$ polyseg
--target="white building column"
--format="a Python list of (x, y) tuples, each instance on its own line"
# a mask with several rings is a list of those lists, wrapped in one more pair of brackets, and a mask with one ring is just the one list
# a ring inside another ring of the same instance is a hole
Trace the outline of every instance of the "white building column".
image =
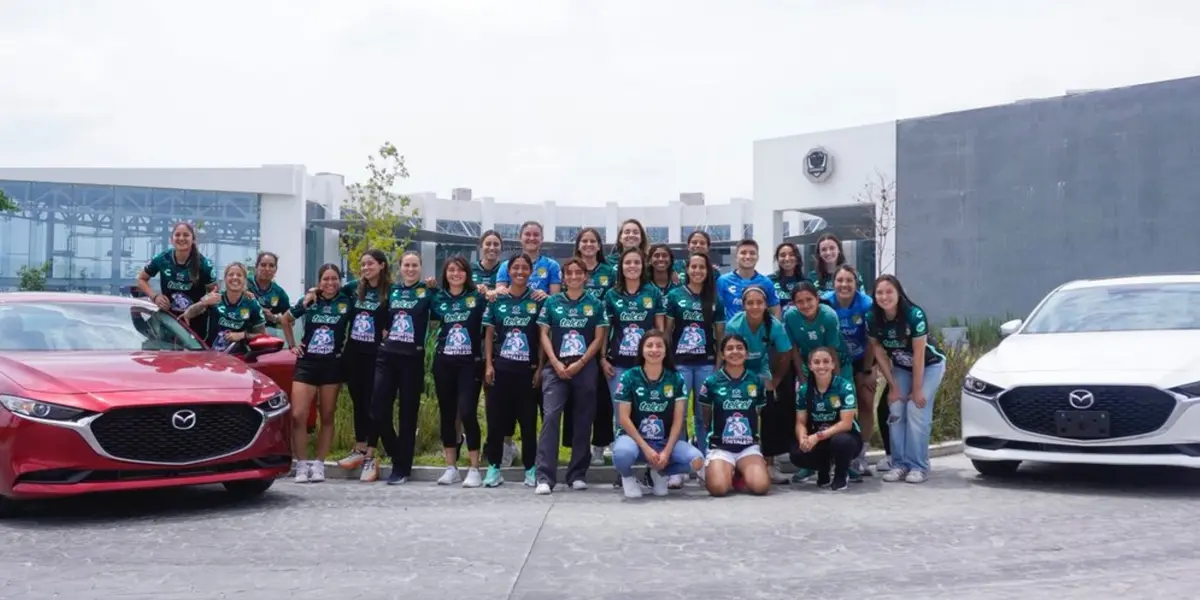
[(483, 197), (479, 199), (481, 206), (481, 215), (480, 219), (481, 233), (490, 229), (494, 229), (495, 223), (496, 204), (494, 198), (490, 197)]
[[(291, 189), (288, 193), (260, 193), (260, 207), (259, 248), (273, 252), (280, 256), (276, 281), (291, 297), (298, 298), (306, 288), (303, 280), (306, 252), (305, 236), (306, 230), (306, 168), (299, 166), (290, 166), (288, 177)], [(265, 167), (275, 169), (286, 167)]]
[(675, 244), (683, 242), (681, 231), (683, 223), (682, 222), (683, 204), (678, 201), (672, 201), (668, 203), (670, 208), (668, 223), (669, 228), (668, 237), (668, 243)]
[(556, 238), (556, 229), (558, 224), (557, 215), (557, 207), (555, 201), (545, 201), (543, 207), (541, 221), (543, 228), (543, 241), (548, 241), (553, 242)]
[[(423, 229), (427, 231), (437, 231), (436, 222), (438, 218), (438, 208), (439, 202), (434, 193), (424, 195), (420, 217)], [(421, 242), (420, 247), (423, 275), (436, 275), (436, 243), (428, 242)]]
[(619, 236), (619, 228), (621, 221), (618, 205), (615, 201), (610, 201), (605, 203), (605, 217), (604, 221), (605, 233), (605, 246), (615, 244)]

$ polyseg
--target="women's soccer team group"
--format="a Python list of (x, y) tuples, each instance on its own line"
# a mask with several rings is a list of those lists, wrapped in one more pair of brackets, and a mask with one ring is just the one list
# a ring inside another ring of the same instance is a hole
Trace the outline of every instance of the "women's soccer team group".
[[(526, 485), (539, 494), (551, 494), (560, 480), (559, 446), (571, 448), (562, 482), (574, 490), (587, 489), (586, 471), (610, 458), (625, 496), (666, 495), (694, 477), (715, 497), (739, 490), (762, 495), (774, 484), (809, 481), (838, 492), (869, 474), (865, 451), (877, 425), (888, 457), (875, 466), (884, 481), (922, 483), (929, 476), (929, 442), (934, 400), (946, 360), (929, 335), (927, 318), (893, 275), (881, 275), (866, 290), (861, 276), (844, 259), (841, 242), (829, 233), (819, 238), (815, 268), (805, 274), (800, 248), (786, 241), (774, 249), (775, 273), (758, 273), (759, 245), (750, 238), (737, 243), (734, 269), (722, 275), (709, 259), (710, 235), (698, 229), (687, 236), (688, 255), (677, 258), (666, 244), (651, 244), (641, 223), (631, 218), (622, 224), (612, 252), (605, 256), (599, 231), (585, 227), (575, 236), (573, 256), (561, 263), (542, 254), (543, 226), (529, 221), (520, 228), (520, 252), (502, 258), (502, 236), (491, 230), (480, 236), (478, 261), (459, 256), (447, 259), (438, 278), (423, 278), (420, 253), (405, 252), (394, 267), (386, 253), (372, 249), (360, 256), (357, 280), (347, 282), (337, 264), (322, 265), (316, 285), (294, 304), (274, 279), (279, 256), (260, 251), (252, 272), (242, 263), (228, 264), (219, 282), (211, 262), (199, 253), (193, 226), (179, 222), (172, 231), (172, 247), (151, 259), (138, 277), (138, 287), (161, 308), (182, 317), (213, 349), (225, 349), (279, 326), (297, 359), (291, 393), (296, 483), (321, 482), (333, 437), (336, 401), (343, 384), (353, 404), (355, 448), (337, 463), (369, 483), (379, 480), (379, 447), (393, 462), (387, 485), (406, 484), (412, 472), (420, 402), (425, 393), (427, 335), (434, 335), (432, 371), (446, 469), (437, 484), (495, 488), (505, 482), (501, 469), (521, 461)], [(309, 456), (309, 413), (320, 415), (314, 456)], [(481, 393), (485, 404), (486, 439), (477, 414)], [(785, 460), (798, 469), (789, 477), (777, 468)], [(293, 325), (302, 320), (303, 338), (294, 340)], [(468, 454), (465, 475), (459, 468), (463, 446)], [(876, 407), (877, 381), (887, 386)]]

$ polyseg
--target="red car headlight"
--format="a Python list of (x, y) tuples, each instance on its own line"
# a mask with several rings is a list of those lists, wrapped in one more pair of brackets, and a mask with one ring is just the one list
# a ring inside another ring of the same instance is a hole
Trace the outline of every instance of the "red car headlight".
[(0, 404), (16, 415), (35, 419), (57, 421), (72, 421), (91, 413), (85, 410), (9, 395), (0, 395)]

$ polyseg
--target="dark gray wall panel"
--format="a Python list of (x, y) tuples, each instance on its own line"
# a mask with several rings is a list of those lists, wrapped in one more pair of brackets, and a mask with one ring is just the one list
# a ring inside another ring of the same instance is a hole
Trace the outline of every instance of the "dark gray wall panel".
[(1024, 316), (1051, 288), (1075, 278), (1178, 271), (1200, 271), (1200, 83), (1199, 77), (901, 121), (897, 126), (897, 178), (896, 271), (912, 298), (926, 307), (936, 323), (957, 317)]

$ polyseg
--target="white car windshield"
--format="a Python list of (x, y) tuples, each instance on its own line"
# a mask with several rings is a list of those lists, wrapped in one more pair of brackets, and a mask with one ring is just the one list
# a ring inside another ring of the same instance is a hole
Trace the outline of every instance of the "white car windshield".
[(0, 351), (157, 351), (204, 350), (203, 344), (169, 314), (148, 306), (117, 303), (73, 302), (46, 302), (42, 303), (16, 303), (0, 304)]
[(1130, 284), (1060, 290), (1053, 293), (1031, 317), (1021, 333), (1047, 333), (1200, 329), (1200, 283), (1170, 283), (1166, 284)]

